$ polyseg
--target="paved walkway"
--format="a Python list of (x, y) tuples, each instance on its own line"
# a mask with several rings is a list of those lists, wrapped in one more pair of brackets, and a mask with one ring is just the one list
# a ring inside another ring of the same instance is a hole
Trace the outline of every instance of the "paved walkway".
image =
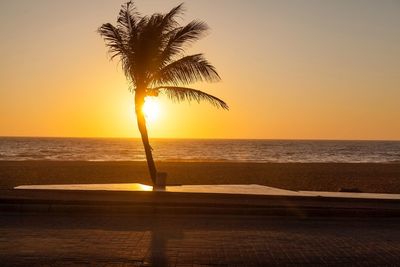
[(396, 219), (318, 218), (305, 219), (282, 217), (230, 216), (125, 216), (121, 215), (107, 216), (94, 215), (88, 216), (74, 215), (64, 216), (48, 214), (37, 215), (2, 213), (0, 217), (0, 266), (7, 266), (229, 266), (366, 266), (399, 266), (400, 258), (400, 219)]

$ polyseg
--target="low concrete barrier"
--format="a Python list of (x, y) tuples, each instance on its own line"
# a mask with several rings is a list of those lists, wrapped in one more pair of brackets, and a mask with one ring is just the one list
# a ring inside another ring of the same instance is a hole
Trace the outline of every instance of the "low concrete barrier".
[(110, 214), (114, 213), (135, 214), (169, 214), (173, 215), (186, 214), (252, 215), (263, 216), (286, 216), (309, 217), (315, 216), (388, 217), (400, 217), (400, 200), (359, 199), (287, 196), (266, 196), (227, 194), (153, 192), (121, 192), (99, 191), (43, 190), (3, 190), (0, 194), (0, 212), (63, 213), (101, 213)]

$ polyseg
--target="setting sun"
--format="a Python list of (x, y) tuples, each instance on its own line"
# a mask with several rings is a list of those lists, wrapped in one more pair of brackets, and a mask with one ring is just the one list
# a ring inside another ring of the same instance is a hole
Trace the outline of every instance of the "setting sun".
[(148, 97), (145, 99), (145, 103), (143, 107), (143, 111), (147, 120), (152, 121), (156, 120), (159, 116), (160, 111), (159, 102), (153, 97)]

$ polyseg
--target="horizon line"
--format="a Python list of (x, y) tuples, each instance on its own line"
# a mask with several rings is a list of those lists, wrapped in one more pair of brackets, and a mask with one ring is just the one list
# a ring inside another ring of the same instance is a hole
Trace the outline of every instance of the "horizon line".
[[(187, 137), (153, 137), (149, 140), (163, 139), (178, 140), (248, 140), (271, 141), (377, 141), (396, 142), (400, 142), (400, 139), (341, 139), (319, 138), (302, 138), (298, 139), (294, 138), (217, 138), (205, 138), (197, 137), (193, 138)], [(82, 136), (84, 137), (76, 136), (32, 136), (16, 135), (12, 136), (4, 135), (0, 135), (0, 138), (43, 138), (68, 139), (66, 138), (73, 139), (142, 139), (139, 137), (104, 137), (102, 136), (98, 137), (94, 137)]]

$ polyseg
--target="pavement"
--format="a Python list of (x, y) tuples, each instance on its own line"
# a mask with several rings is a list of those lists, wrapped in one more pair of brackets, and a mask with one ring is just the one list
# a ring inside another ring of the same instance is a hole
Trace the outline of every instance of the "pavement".
[[(80, 190), (76, 188), (40, 189), (24, 188), (0, 191), (0, 266), (172, 266), (176, 267), (225, 266), (400, 266), (400, 200), (395, 198), (362, 198), (343, 196), (322, 196), (305, 193), (288, 192), (254, 186), (250, 187), (213, 187), (217, 192), (202, 191), (193, 187), (179, 187), (175, 190), (154, 191), (144, 186), (132, 191), (121, 191), (120, 184), (113, 186), (114, 191), (97, 188), (90, 190)], [(244, 189), (251, 190), (253, 194), (244, 193)]]
[(11, 266), (172, 266), (176, 267), (235, 266), (399, 266), (400, 258), (400, 218), (314, 218), (218, 215), (141, 215), (103, 214), (81, 215), (73, 214), (63, 215), (15, 213), (2, 213), (0, 217), (0, 266)]

